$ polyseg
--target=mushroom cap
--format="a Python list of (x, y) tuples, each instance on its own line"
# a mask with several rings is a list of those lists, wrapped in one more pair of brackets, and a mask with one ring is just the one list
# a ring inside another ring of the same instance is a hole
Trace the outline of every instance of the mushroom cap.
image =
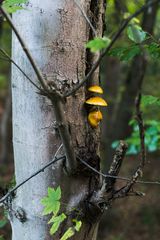
[(102, 115), (101, 111), (93, 111), (89, 113), (88, 117), (88, 121), (90, 125), (94, 128), (98, 127), (99, 123), (102, 119), (103, 118)]
[(100, 86), (96, 85), (92, 86), (91, 85), (88, 89), (88, 91), (97, 93), (102, 94), (103, 94), (103, 90)]
[(94, 105), (99, 106), (107, 106), (108, 104), (107, 103), (103, 98), (99, 97), (93, 97), (89, 98), (87, 101), (86, 99), (86, 104)]

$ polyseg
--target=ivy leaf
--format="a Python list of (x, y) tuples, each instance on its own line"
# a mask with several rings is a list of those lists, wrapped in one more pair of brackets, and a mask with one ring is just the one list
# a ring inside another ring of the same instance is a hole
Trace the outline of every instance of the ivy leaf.
[(127, 34), (130, 40), (131, 40), (136, 43), (142, 43), (146, 38), (146, 34), (148, 34), (144, 31), (142, 29), (139, 25), (133, 24), (129, 26), (128, 26), (127, 30)]
[(18, 10), (25, 9), (20, 5), (23, 4), (27, 3), (28, 0), (5, 0), (2, 5), (8, 13), (13, 13), (17, 11)]
[(60, 201), (59, 201), (61, 198), (61, 190), (59, 186), (56, 190), (53, 188), (48, 188), (48, 196), (43, 198), (41, 201), (41, 202), (45, 207), (43, 213), (43, 215), (46, 215), (52, 213), (56, 216), (60, 208)]
[(63, 236), (62, 236), (60, 240), (66, 240), (71, 237), (75, 234), (75, 231), (73, 227), (69, 227), (71, 228), (67, 228), (69, 229), (67, 230), (66, 231)]
[(53, 223), (53, 224), (50, 230), (50, 234), (53, 235), (58, 229), (61, 223), (66, 219), (66, 215), (63, 213), (60, 215), (55, 217), (55, 216), (52, 217), (48, 223), (51, 224), (49, 223)]
[(105, 37), (101, 38), (96, 38), (90, 41), (86, 44), (86, 48), (89, 48), (91, 51), (92, 52), (94, 53), (103, 49), (107, 47), (109, 44), (111, 40), (109, 38)]
[(160, 98), (152, 96), (153, 95), (143, 95), (142, 98), (141, 103), (143, 108), (144, 107), (151, 105), (155, 105), (160, 106)]

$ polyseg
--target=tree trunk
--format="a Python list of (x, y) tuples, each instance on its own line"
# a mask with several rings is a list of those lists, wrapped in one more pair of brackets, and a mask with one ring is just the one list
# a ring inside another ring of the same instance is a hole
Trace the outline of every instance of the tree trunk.
[[(89, 38), (89, 26), (81, 12), (74, 1), (56, 0), (52, 1), (30, 0), (27, 6), (28, 10), (20, 11), (13, 15), (13, 19), (16, 25), (32, 54), (47, 80), (55, 82), (59, 91), (63, 92), (69, 88), (73, 87), (78, 81), (82, 79), (92, 62), (86, 66), (86, 60), (93, 61), (93, 58), (87, 56), (86, 50), (84, 46)], [(66, 214), (71, 209), (79, 209), (83, 214), (83, 223), (81, 231), (75, 235), (72, 239), (95, 240), (97, 229), (99, 213), (97, 213), (91, 208), (90, 213), (86, 207), (86, 203), (94, 191), (98, 189), (100, 183), (98, 177), (85, 170), (83, 166), (79, 165), (77, 174), (73, 176), (68, 176), (64, 171), (62, 162), (55, 164), (52, 168), (46, 170), (25, 184), (17, 191), (16, 196), (11, 203), (10, 212), (10, 219), (13, 233), (12, 240), (46, 240), (53, 239), (58, 240), (70, 225), (70, 218), (64, 223), (56, 235), (52, 237), (49, 234), (47, 223), (47, 219), (42, 216), (42, 206), (40, 203), (41, 198), (47, 194), (47, 189), (50, 185), (56, 187), (60, 184), (62, 191), (62, 202), (66, 204), (63, 210)], [(16, 184), (19, 183), (52, 159), (61, 142), (59, 135), (54, 124), (55, 118), (53, 106), (47, 98), (39, 95), (36, 90), (18, 70), (13, 65), (12, 72), (13, 124), (13, 138), (15, 165)], [(99, 168), (99, 130), (94, 130), (87, 124), (87, 112), (84, 105), (86, 97), (85, 87), (82, 87), (75, 95), (68, 98), (64, 105), (64, 109), (69, 129), (72, 142), (72, 146), (76, 156), (86, 161), (96, 168)], [(102, 17), (103, 1), (89, 0), (80, 0), (80, 4), (86, 13), (92, 16), (93, 10), (97, 13), (93, 23), (95, 27), (99, 27), (98, 34), (102, 34)], [(33, 70), (14, 34), (13, 35), (13, 58), (32, 79), (36, 80)], [(95, 221), (90, 220), (91, 216)]]

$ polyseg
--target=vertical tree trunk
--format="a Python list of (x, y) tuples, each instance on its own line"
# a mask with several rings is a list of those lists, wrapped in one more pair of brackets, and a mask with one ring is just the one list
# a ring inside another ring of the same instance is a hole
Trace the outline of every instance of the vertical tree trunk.
[[(74, 1), (56, 0), (48, 0), (44, 1), (38, 0), (32, 0), (27, 4), (28, 11), (20, 11), (13, 15), (13, 19), (35, 60), (38, 64), (47, 80), (50, 80), (55, 82), (59, 91), (63, 92), (83, 78), (87, 70), (86, 65), (87, 54), (84, 46), (89, 37), (89, 26)], [(45, 172), (40, 174), (21, 187), (17, 192), (11, 204), (10, 219), (13, 233), (12, 240), (45, 240), (54, 239), (58, 240), (70, 225), (70, 219), (64, 223), (56, 235), (52, 237), (49, 236), (49, 232), (47, 224), (47, 219), (42, 216), (42, 207), (40, 203), (41, 198), (46, 195), (48, 186), (56, 186), (60, 185), (62, 190), (62, 200), (65, 204), (63, 211), (66, 212), (70, 209), (79, 208), (83, 213), (83, 226), (81, 231), (71, 239), (95, 240), (97, 231), (98, 215), (91, 211), (96, 222), (92, 224), (86, 216), (86, 202), (89, 197), (99, 186), (99, 179), (88, 172), (81, 166), (78, 167), (79, 173), (75, 176), (69, 177), (63, 172), (63, 163), (58, 163), (51, 169), (45, 170)], [(36, 90), (14, 66), (12, 72), (13, 119), (13, 137), (16, 180), (17, 184), (37, 170), (53, 158), (56, 151), (61, 143), (59, 135), (54, 125), (55, 118), (53, 106), (47, 98), (37, 94)], [(99, 130), (94, 130), (87, 124), (87, 113), (84, 106), (85, 98), (85, 89), (83, 86), (73, 97), (69, 97), (64, 104), (64, 109), (67, 120), (67, 124), (69, 128), (73, 146), (76, 156), (88, 162), (98, 169), (99, 163)], [(13, 58), (32, 79), (36, 80), (33, 70), (29, 63), (14, 34), (13, 35)], [(80, 0), (80, 4), (86, 13), (92, 14), (93, 8), (97, 10), (97, 14), (94, 20), (99, 28), (100, 35), (102, 31), (102, 19), (103, 1), (89, 0)]]

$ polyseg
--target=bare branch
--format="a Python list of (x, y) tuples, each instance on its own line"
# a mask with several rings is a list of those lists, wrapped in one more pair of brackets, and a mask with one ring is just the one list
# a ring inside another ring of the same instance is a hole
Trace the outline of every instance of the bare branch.
[[(105, 174), (92, 167), (92, 166), (84, 161), (85, 160), (80, 159), (78, 160), (82, 163), (89, 169), (101, 176), (105, 178), (111, 178), (120, 180), (129, 182), (132, 180), (128, 177), (114, 176), (113, 175)], [(140, 181), (136, 180), (135, 183), (142, 184), (160, 185), (160, 181)]]
[(31, 64), (35, 72), (38, 79), (45, 91), (48, 91), (48, 86), (39, 68), (35, 62), (30, 52), (22, 38), (21, 35), (20, 35), (18, 30), (12, 20), (10, 16), (9, 15), (1, 5), (0, 7), (0, 11), (6, 19), (12, 29), (17, 37), (23, 49)]
[(41, 93), (42, 91), (42, 89), (35, 84), (29, 77), (20, 67), (8, 54), (6, 51), (1, 48), (0, 47), (0, 51), (5, 57), (6, 58), (2, 59), (10, 62), (15, 65), (22, 74), (28, 79), (30, 83), (36, 87)]
[(81, 12), (84, 18), (89, 25), (93, 32), (96, 38), (97, 35), (96, 31), (90, 20), (87, 15), (82, 8), (79, 1), (78, 0), (74, 0), (74, 1)]
[(66, 123), (66, 121), (64, 109), (64, 104), (63, 99), (59, 98), (59, 96), (55, 95), (49, 97), (53, 105), (56, 118), (56, 124), (57, 124), (61, 139), (63, 145), (67, 160), (66, 163), (67, 164), (66, 169), (67, 173), (72, 174), (74, 174), (76, 169), (77, 163), (77, 162), (72, 144), (71, 136), (70, 135), (68, 126)]
[(143, 120), (142, 115), (140, 108), (141, 98), (141, 94), (139, 93), (136, 99), (136, 119), (138, 123), (139, 129), (140, 140), (141, 146), (141, 161), (140, 166), (142, 169), (145, 165), (146, 161), (146, 156), (145, 141), (145, 133)]
[[(111, 163), (110, 169), (108, 173), (111, 176), (117, 176), (119, 173), (122, 163), (123, 160), (125, 156), (127, 148), (127, 144), (123, 141), (120, 141), (120, 143), (116, 150), (113, 160), (112, 165)], [(112, 190), (116, 179), (110, 178), (106, 178), (106, 190), (107, 192), (111, 190), (111, 188)]]
[(114, 35), (112, 40), (107, 48), (103, 50), (98, 59), (92, 67), (88, 74), (84, 77), (84, 78), (77, 86), (67, 93), (66, 92), (65, 97), (67, 97), (74, 94), (75, 92), (79, 90), (79, 89), (92, 75), (98, 67), (100, 64), (103, 58), (110, 50), (116, 41), (117, 41), (121, 34), (125, 29), (128, 25), (131, 20), (135, 17), (142, 13), (145, 10), (160, 1), (158, 0), (153, 0), (144, 5), (137, 11), (126, 19), (123, 23), (120, 28), (115, 35)]
[(53, 164), (54, 164), (59, 161), (62, 160), (66, 159), (65, 158), (65, 156), (62, 156), (58, 158), (54, 157), (55, 158), (40, 169), (27, 178), (19, 184), (12, 189), (10, 190), (9, 191), (7, 194), (0, 199), (0, 204), (4, 205), (2, 203), (6, 201), (8, 198), (9, 197), (15, 193), (15, 191), (31, 179), (36, 176), (40, 173), (44, 171), (47, 168)]
[(136, 118), (138, 123), (139, 129), (140, 140), (141, 144), (140, 149), (141, 147), (141, 159), (140, 163), (138, 167), (134, 173), (131, 179), (126, 185), (127, 186), (122, 187), (122, 188), (115, 192), (113, 192), (112, 198), (118, 198), (122, 196), (124, 197), (126, 195), (127, 197), (129, 193), (132, 189), (135, 183), (139, 181), (136, 180), (143, 175), (143, 169), (145, 165), (146, 161), (146, 157), (145, 142), (145, 133), (143, 121), (142, 114), (140, 108), (141, 99), (141, 95), (140, 92), (136, 98), (135, 104), (136, 106)]

